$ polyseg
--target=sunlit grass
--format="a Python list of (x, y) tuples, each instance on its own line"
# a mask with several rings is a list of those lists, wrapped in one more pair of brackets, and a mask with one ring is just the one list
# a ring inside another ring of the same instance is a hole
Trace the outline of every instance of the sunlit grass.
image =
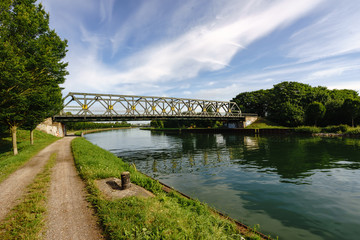
[[(105, 233), (109, 239), (241, 239), (241, 236), (235, 224), (231, 221), (223, 219), (212, 212), (210, 208), (196, 200), (187, 199), (175, 192), (167, 194), (161, 190), (162, 186), (158, 182), (147, 177), (139, 172), (133, 167), (125, 163), (114, 155), (94, 145), (82, 138), (77, 138), (72, 141), (72, 147), (76, 165), (83, 179), (87, 182), (88, 190), (90, 193), (89, 201), (96, 207), (97, 213)], [(94, 183), (94, 180), (110, 177), (120, 177), (121, 171), (130, 171), (132, 182), (145, 188), (155, 194), (155, 198), (143, 198), (131, 197), (112, 201), (104, 199)], [(256, 235), (249, 239), (259, 239)]]
[(263, 118), (259, 117), (255, 122), (245, 128), (250, 129), (287, 129), (288, 127), (281, 126), (278, 124), (270, 121), (265, 118)]
[(29, 135), (29, 131), (23, 130), (17, 130), (17, 138), (19, 154), (14, 157), (12, 150), (12, 144), (11, 135), (3, 136), (0, 140), (0, 182), (7, 178), (10, 174), (16, 170), (32, 157), (36, 155), (37, 153), (48, 145), (59, 139), (57, 137), (35, 130), (34, 133), (34, 145), (30, 145)]
[(12, 209), (4, 221), (0, 225), (0, 239), (42, 239), (42, 235), (45, 223), (46, 205), (47, 200), (46, 196), (50, 185), (51, 168), (55, 165), (56, 153), (53, 153), (45, 166), (43, 171), (36, 176), (33, 183), (27, 187), (27, 191), (22, 202)]

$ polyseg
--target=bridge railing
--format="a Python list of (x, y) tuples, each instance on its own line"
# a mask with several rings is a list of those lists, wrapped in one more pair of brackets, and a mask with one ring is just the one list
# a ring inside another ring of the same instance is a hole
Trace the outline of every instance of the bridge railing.
[(64, 99), (64, 108), (60, 114), (60, 115), (77, 116), (81, 117), (92, 116), (106, 116), (110, 117), (114, 116), (155, 117), (185, 117), (189, 118), (193, 117), (202, 118), (213, 117), (211, 118), (222, 117), (241, 117), (242, 115), (241, 111), (235, 102), (231, 102), (193, 99), (164, 97), (144, 96), (121, 95), (105, 94), (81, 93), (70, 92)]

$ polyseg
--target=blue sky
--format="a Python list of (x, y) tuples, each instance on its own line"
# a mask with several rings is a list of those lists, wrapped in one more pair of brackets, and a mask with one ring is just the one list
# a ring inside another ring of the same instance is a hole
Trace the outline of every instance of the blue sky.
[(69, 62), (68, 70), (70, 74), (63, 86), (65, 95), (70, 91), (80, 92), (196, 98), (219, 100), (230, 100), (241, 92), (270, 88), (275, 84), (285, 81), (296, 81), (316, 86), (325, 86), (329, 88), (360, 90), (360, 1), (354, 0), (167, 0), (40, 0), (50, 16), (50, 24), (61, 37), (68, 40), (68, 52), (65, 61)]

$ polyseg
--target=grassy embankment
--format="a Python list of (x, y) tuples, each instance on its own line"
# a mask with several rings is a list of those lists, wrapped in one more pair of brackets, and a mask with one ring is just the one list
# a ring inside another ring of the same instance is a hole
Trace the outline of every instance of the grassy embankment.
[[(94, 145), (82, 138), (77, 138), (72, 141), (72, 148), (76, 166), (81, 176), (87, 184), (87, 188), (90, 194), (89, 200), (95, 207), (106, 236), (110, 239), (242, 239), (238, 229), (234, 223), (220, 217), (209, 208), (198, 201), (187, 199), (175, 192), (167, 194), (162, 190), (162, 186), (156, 181), (149, 178), (137, 171), (134, 166), (130, 166), (111, 153), (100, 148)], [(130, 197), (118, 200), (106, 200), (95, 185), (95, 180), (111, 177), (115, 177), (119, 178), (122, 171), (130, 171), (132, 182), (145, 188), (155, 194), (155, 198), (146, 198)], [(248, 233), (247, 239), (261, 239), (252, 233)]]
[(1, 137), (0, 142), (0, 182), (7, 178), (10, 174), (16, 170), (32, 157), (34, 156), (41, 150), (60, 138), (35, 130), (34, 133), (34, 145), (31, 145), (29, 138), (30, 134), (29, 131), (23, 130), (17, 130), (17, 139), (19, 155), (14, 156), (12, 152), (12, 143), (11, 136), (8, 134)]
[(281, 126), (276, 123), (270, 121), (265, 118), (258, 118), (256, 121), (247, 127), (245, 128), (250, 129), (288, 129), (288, 127)]
[(47, 194), (50, 184), (51, 169), (55, 165), (56, 159), (56, 153), (53, 153), (45, 166), (43, 171), (36, 176), (33, 183), (26, 188), (26, 193), (23, 200), (15, 207), (10, 212), (0, 225), (0, 239), (43, 239), (45, 221), (47, 198)]
[(292, 128), (288, 127), (279, 126), (279, 125), (268, 120), (264, 118), (259, 118), (259, 119), (249, 126), (246, 128), (251, 129), (270, 129), (274, 128), (283, 129), (292, 129), (297, 133), (306, 133), (310, 134), (325, 133), (325, 134), (329, 133), (343, 135), (353, 136), (360, 135), (360, 127), (351, 127), (347, 125), (328, 126), (324, 127), (308, 126), (301, 126)]

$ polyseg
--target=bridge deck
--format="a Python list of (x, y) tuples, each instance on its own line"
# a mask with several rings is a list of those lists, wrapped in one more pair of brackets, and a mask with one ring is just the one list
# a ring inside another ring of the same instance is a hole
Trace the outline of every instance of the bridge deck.
[(109, 121), (140, 121), (157, 120), (155, 119), (162, 120), (169, 120), (173, 119), (180, 120), (204, 120), (227, 121), (245, 121), (245, 115), (234, 117), (212, 116), (157, 116), (135, 115), (88, 115), (84, 116), (70, 115), (53, 115), (53, 121), (58, 122), (93, 122), (100, 121), (98, 122)]

